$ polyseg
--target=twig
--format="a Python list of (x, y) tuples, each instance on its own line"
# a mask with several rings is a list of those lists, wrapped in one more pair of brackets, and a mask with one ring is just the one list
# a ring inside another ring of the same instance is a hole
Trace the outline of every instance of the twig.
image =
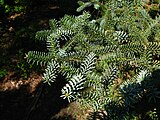
[(37, 92), (36, 96), (28, 108), (28, 110), (26, 111), (28, 111), (25, 116), (24, 119), (25, 120), (29, 120), (30, 117), (32, 113), (36, 107), (37, 104), (42, 94), (43, 88), (44, 88), (44, 84), (43, 83)]

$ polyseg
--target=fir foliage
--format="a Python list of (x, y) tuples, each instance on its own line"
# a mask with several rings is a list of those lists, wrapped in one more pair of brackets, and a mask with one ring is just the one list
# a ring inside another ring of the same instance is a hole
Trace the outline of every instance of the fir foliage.
[[(158, 15), (156, 19), (152, 19), (141, 5), (140, 2), (124, 2), (123, 0), (115, 4), (114, 2), (107, 5), (111, 6), (115, 9), (111, 9), (111, 16), (106, 15), (105, 22), (103, 19), (100, 24), (97, 20), (91, 20), (89, 12), (83, 12), (83, 14), (79, 16), (72, 16), (66, 15), (58, 21), (56, 20), (50, 20), (50, 25), (51, 29), (37, 32), (36, 38), (40, 40), (46, 40), (48, 52), (47, 53), (31, 51), (26, 56), (28, 62), (46, 65), (46, 67), (43, 79), (49, 84), (57, 80), (57, 76), (60, 75), (64, 77), (67, 83), (61, 90), (62, 94), (61, 97), (68, 100), (69, 102), (76, 101), (80, 102), (83, 107), (91, 108), (95, 111), (105, 111), (103, 118), (107, 120), (117, 120), (140, 119), (142, 118), (136, 112), (136, 104), (140, 103), (145, 98), (150, 101), (155, 101), (159, 99), (160, 95), (159, 89), (155, 87), (154, 80), (154, 76), (152, 72), (160, 68), (160, 63), (159, 59), (160, 51), (160, 45), (158, 37), (160, 33), (159, 31), (160, 27), (159, 25), (160, 19)], [(85, 6), (81, 6), (79, 10), (92, 4), (86, 3)], [(154, 37), (153, 34), (153, 29), (154, 31)], [(151, 36), (153, 36), (151, 40)]]

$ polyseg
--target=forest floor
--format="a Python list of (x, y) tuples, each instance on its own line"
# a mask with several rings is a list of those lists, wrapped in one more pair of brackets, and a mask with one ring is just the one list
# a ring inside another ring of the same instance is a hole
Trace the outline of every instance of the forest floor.
[[(58, 6), (52, 5), (42, 5), (40, 6), (36, 6), (31, 9), (28, 13), (16, 13), (0, 18), (0, 62), (0, 120), (70, 120), (75, 119), (75, 110), (79, 114), (86, 114), (77, 109), (77, 104), (73, 103), (68, 106), (68, 102), (59, 97), (61, 93), (60, 89), (64, 84), (59, 85), (58, 83), (54, 83), (55, 87), (47, 85), (48, 84), (43, 84), (42, 79), (42, 71), (40, 67), (34, 66), (29, 65), (24, 58), (26, 52), (30, 50), (41, 50), (45, 49), (44, 44), (36, 42), (34, 38), (36, 31), (40, 30), (49, 29), (48, 20), (54, 18), (58, 19), (65, 14), (70, 14), (71, 12), (70, 10), (66, 10), (62, 9)], [(86, 115), (81, 118), (78, 119), (85, 119)], [(75, 13), (72, 11), (73, 15)]]

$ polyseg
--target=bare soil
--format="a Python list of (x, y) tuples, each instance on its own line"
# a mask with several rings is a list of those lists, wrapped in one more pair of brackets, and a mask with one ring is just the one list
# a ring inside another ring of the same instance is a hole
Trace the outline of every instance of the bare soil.
[(7, 71), (6, 75), (0, 79), (0, 120), (70, 120), (75, 119), (73, 111), (78, 111), (75, 103), (68, 107), (68, 102), (59, 97), (61, 94), (61, 88), (65, 83), (61, 77), (58, 78), (60, 82), (55, 82), (53, 86), (50, 86), (46, 84), (43, 84), (42, 79), (42, 71), (38, 72), (33, 70), (30, 71), (29, 75), (26, 80), (21, 76), (18, 70), (13, 68), (21, 61), (17, 58), (17, 54), (19, 50), (22, 50), (24, 58), (25, 53), (31, 50), (45, 50), (44, 44), (35, 42), (34, 38), (36, 31), (47, 29), (49, 28), (48, 21), (49, 23), (49, 19), (55, 18), (57, 19), (61, 18), (65, 14), (75, 14), (75, 10), (63, 8), (59, 6), (50, 4), (46, 5), (47, 4), (42, 4), (38, 6), (34, 6), (26, 13), (15, 13), (6, 16), (0, 17), (0, 68), (6, 69)]

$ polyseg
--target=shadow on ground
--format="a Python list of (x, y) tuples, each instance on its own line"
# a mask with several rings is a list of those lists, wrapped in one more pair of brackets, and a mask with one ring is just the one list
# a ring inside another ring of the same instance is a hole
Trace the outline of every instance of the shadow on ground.
[[(53, 86), (50, 86), (41, 82), (39, 84), (37, 87), (36, 91), (33, 93), (31, 93), (27, 92), (27, 86), (22, 86), (20, 89), (16, 90), (1, 92), (0, 93), (0, 111), (1, 111), (0, 115), (0, 119), (3, 120), (50, 120), (55, 117), (52, 117), (55, 115), (63, 108), (67, 107), (68, 104), (69, 103), (61, 98), (60, 97), (61, 93), (61, 89), (64, 85), (64, 84), (62, 79), (59, 79), (57, 83), (56, 81)], [(69, 116), (61, 117), (57, 118), (57, 120), (66, 120), (64, 119), (70, 120), (73, 118), (72, 117), (68, 115)]]
[[(45, 44), (40, 43), (35, 41), (35, 33), (40, 30), (49, 29), (49, 19), (54, 19), (52, 18), (58, 19), (62, 17), (66, 14), (77, 14), (75, 11), (76, 6), (73, 4), (69, 4), (65, 6), (58, 4), (51, 4), (44, 1), (42, 3), (33, 5), (27, 13), (17, 13), (10, 15), (0, 17), (0, 57), (0, 70), (6, 70), (6, 71), (18, 73), (15, 69), (15, 65), (13, 63), (13, 59), (20, 49), (24, 54), (30, 50), (40, 50), (45, 49)], [(36, 87), (35, 91), (31, 93), (28, 92), (28, 87), (26, 84), (22, 84), (18, 89), (13, 89), (9, 88), (4, 90), (5, 89), (0, 89), (0, 120), (48, 120), (52, 119), (54, 115), (58, 113), (60, 110), (68, 105), (67, 101), (65, 101), (59, 97), (61, 94), (61, 89), (64, 84), (63, 83), (60, 78), (60, 82), (56, 83), (55, 82), (53, 86), (49, 86), (40, 82)], [(6, 82), (11, 83), (9, 84), (19, 83), (19, 79), (16, 80), (10, 79), (4, 81), (4, 79), (0, 77), (0, 85)], [(60, 120), (71, 119), (71, 116), (62, 117), (56, 118)], [(72, 3), (74, 0), (69, 1)], [(20, 61), (17, 58), (16, 61)], [(76, 2), (78, 1), (74, 1), (74, 3)]]

